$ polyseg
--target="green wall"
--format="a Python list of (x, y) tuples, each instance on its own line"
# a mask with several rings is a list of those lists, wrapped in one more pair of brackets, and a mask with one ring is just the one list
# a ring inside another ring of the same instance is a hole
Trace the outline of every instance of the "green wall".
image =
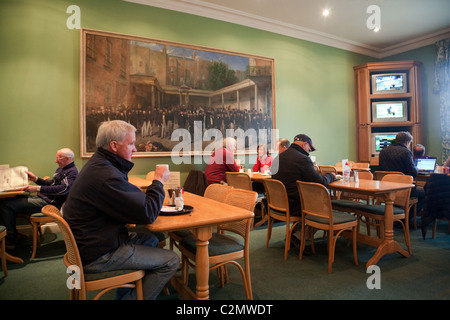
[[(42, 176), (52, 173), (56, 167), (53, 161), (57, 149), (67, 146), (73, 149), (77, 156), (76, 162), (80, 169), (87, 160), (80, 158), (79, 73), (80, 31), (67, 29), (66, 22), (70, 15), (66, 12), (68, 5), (78, 5), (81, 9), (81, 27), (186, 43), (275, 58), (275, 79), (276, 121), (281, 136), (292, 140), (297, 133), (306, 133), (311, 136), (317, 149), (314, 154), (320, 164), (332, 164), (344, 158), (356, 159), (353, 66), (377, 59), (326, 46), (237, 25), (191, 15), (114, 0), (1, 0), (0, 5), (0, 98), (0, 164), (8, 163), (12, 166), (26, 165), (35, 173)], [(424, 86), (424, 103), (430, 111), (424, 112), (426, 143), (430, 145), (429, 153), (440, 154), (439, 144), (431, 137), (436, 134), (435, 99), (429, 94), (433, 72), (431, 62), (434, 56), (431, 46), (405, 54), (401, 58), (407, 60), (427, 60)], [(170, 158), (134, 158), (135, 166), (130, 174), (144, 175), (158, 163), (170, 163)], [(194, 165), (172, 166), (171, 170), (182, 171), (182, 181)], [(196, 167), (203, 169), (205, 164)]]

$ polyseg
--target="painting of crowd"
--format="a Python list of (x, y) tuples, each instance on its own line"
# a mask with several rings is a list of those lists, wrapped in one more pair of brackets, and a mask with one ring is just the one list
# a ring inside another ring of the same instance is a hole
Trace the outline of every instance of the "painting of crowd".
[[(136, 137), (136, 147), (138, 152), (170, 152), (178, 142), (171, 139), (173, 131), (180, 128), (188, 130), (191, 136), (194, 137), (194, 121), (200, 121), (202, 126), (203, 133), (209, 129), (218, 129), (225, 138), (227, 129), (241, 129), (245, 132), (249, 129), (253, 129), (257, 132), (261, 129), (272, 129), (272, 119), (271, 115), (260, 111), (244, 109), (239, 110), (230, 106), (217, 108), (207, 107), (203, 105), (174, 105), (165, 107), (149, 107), (145, 108), (141, 107), (128, 108), (124, 106), (110, 107), (87, 108), (86, 117), (86, 142), (88, 152), (95, 152), (95, 139), (98, 126), (104, 121), (119, 119), (128, 122), (137, 128)], [(270, 135), (264, 138), (267, 139), (267, 143), (270, 144)]]

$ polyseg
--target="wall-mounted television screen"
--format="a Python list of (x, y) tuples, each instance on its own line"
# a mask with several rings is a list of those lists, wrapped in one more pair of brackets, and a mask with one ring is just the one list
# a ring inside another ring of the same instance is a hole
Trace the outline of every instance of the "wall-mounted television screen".
[(407, 101), (380, 101), (378, 102), (372, 102), (372, 122), (403, 122), (408, 121), (408, 116)]
[(398, 93), (407, 93), (407, 77), (406, 73), (390, 73), (388, 74), (372, 74), (372, 94)]
[(385, 132), (381, 133), (372, 133), (371, 145), (372, 147), (372, 155), (378, 155), (381, 150), (386, 147), (390, 145), (395, 138), (397, 134), (396, 132)]

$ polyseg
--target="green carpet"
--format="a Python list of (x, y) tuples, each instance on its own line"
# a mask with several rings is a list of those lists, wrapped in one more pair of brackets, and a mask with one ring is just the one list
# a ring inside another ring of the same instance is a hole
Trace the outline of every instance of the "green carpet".
[[(448, 269), (450, 262), (450, 235), (447, 235), (447, 222), (443, 222), (438, 225), (436, 239), (431, 239), (431, 229), (428, 233), (428, 238), (424, 241), (419, 230), (411, 230), (411, 238), (413, 253), (409, 259), (396, 254), (390, 254), (383, 257), (378, 264), (380, 268), (380, 289), (368, 289), (367, 280), (372, 274), (366, 273), (365, 264), (375, 252), (374, 248), (363, 245), (358, 246), (359, 267), (354, 265), (351, 247), (347, 247), (344, 239), (338, 240), (332, 274), (327, 273), (328, 259), (325, 240), (316, 240), (316, 255), (305, 255), (302, 261), (298, 261), (298, 249), (292, 248), (288, 255), (288, 260), (283, 260), (285, 227), (279, 224), (274, 228), (269, 248), (266, 248), (266, 228), (259, 228), (251, 231), (251, 272), (254, 300), (392, 300), (411, 300), (420, 299), (441, 300), (450, 299), (450, 276)], [(9, 253), (24, 259), (24, 264), (7, 263), (9, 276), (5, 277), (0, 271), (0, 300), (68, 300), (69, 294), (66, 284), (66, 270), (61, 259), (66, 250), (60, 234), (45, 234), (35, 259), (31, 260), (31, 239), (22, 239), (17, 248)], [(240, 274), (235, 267), (229, 266), (230, 283), (220, 289), (215, 270), (210, 275), (210, 300), (245, 300), (245, 295)], [(400, 228), (395, 228), (395, 237), (404, 248), (403, 232)], [(160, 295), (160, 300), (176, 300), (178, 296), (174, 293), (169, 296)], [(192, 275), (190, 283), (195, 286), (195, 279)], [(104, 299), (111, 299), (113, 295), (107, 295)]]

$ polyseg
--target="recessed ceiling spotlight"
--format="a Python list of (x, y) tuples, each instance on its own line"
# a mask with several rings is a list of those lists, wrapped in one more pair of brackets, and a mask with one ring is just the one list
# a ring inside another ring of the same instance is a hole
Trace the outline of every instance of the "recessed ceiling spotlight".
[(373, 31), (375, 32), (377, 32), (381, 29), (379, 28), (374, 28)]
[(330, 12), (328, 9), (324, 9), (322, 12), (322, 15), (326, 17), (327, 16), (331, 13)]

